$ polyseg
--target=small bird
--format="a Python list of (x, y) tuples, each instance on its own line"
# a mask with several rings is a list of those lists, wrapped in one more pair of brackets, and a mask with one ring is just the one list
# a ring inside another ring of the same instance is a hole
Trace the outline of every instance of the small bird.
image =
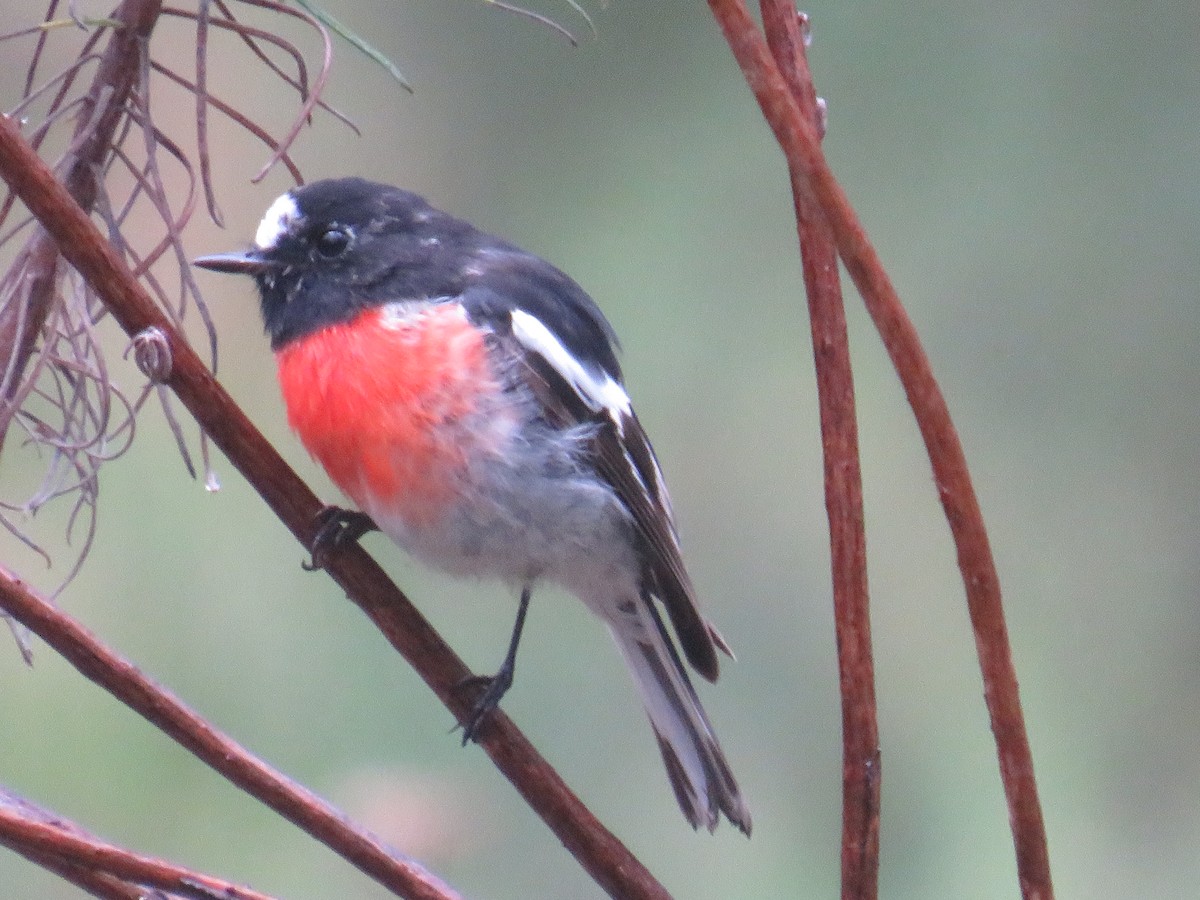
[(359, 510), (327, 509), (314, 548), (314, 565), (327, 550), (378, 527), (414, 558), (452, 574), (503, 579), (522, 591), (506, 658), (465, 721), (463, 742), (473, 739), (512, 681), (517, 648), (534, 584), (554, 582), (575, 595), (607, 625), (634, 679), (658, 742), (677, 801), (691, 825), (714, 830), (721, 814), (749, 836), (751, 815), (656, 605), (666, 610), (688, 663), (708, 681), (718, 676), (718, 649), (733, 657), (716, 629), (702, 616), (684, 563), (662, 472), (624, 387), (613, 330), (595, 303), (570, 277), (540, 258), (433, 207), (414, 193), (355, 177), (315, 182), (281, 195), (264, 214), (250, 251), (201, 257), (194, 264), (212, 270), (253, 276), (290, 424), (306, 448)]

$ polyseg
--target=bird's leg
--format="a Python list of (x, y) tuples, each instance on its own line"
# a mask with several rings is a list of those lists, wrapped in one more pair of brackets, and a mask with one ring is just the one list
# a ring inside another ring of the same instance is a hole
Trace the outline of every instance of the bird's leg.
[(315, 571), (323, 568), (330, 554), (341, 548), (355, 543), (365, 534), (371, 531), (379, 530), (378, 526), (370, 516), (360, 511), (345, 509), (331, 505), (323, 508), (315, 518), (316, 531), (310, 547), (311, 561), (302, 563), (302, 567), (307, 571)]
[(497, 707), (501, 699), (511, 686), (513, 682), (518, 647), (531, 597), (531, 585), (526, 584), (521, 593), (517, 615), (506, 655), (500, 667), (493, 676), (473, 676), (463, 680), (460, 686), (479, 683), (487, 686), (475, 702), (463, 726), (463, 745), (476, 738), (479, 729), (483, 721), (491, 711)]

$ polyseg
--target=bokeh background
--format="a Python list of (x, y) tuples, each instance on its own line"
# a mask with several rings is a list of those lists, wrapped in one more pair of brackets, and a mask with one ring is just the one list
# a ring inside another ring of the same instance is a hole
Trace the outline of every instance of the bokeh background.
[[(963, 436), (1000, 567), (1060, 898), (1195, 897), (1200, 879), (1200, 609), (1198, 598), (1200, 254), (1200, 21), (1192, 4), (918, 2), (901, 4), (814, 2), (812, 66), (831, 113), (826, 149), (922, 334)], [(585, 2), (597, 25), (592, 37), (564, 4), (541, 4), (583, 35), (577, 50), (542, 28), (476, 2), (328, 2), (330, 10), (396, 60), (416, 89), (411, 97), (343, 43), (327, 97), (362, 126), (362, 138), (320, 114), (295, 153), (309, 179), (352, 172), (405, 185), (555, 261), (597, 297), (623, 338), (628, 382), (671, 481), (690, 565), (708, 610), (740, 656), (702, 696), (755, 811), (755, 836), (694, 834), (680, 819), (632, 689), (604, 632), (574, 601), (547, 589), (537, 594), (508, 711), (593, 809), (680, 898), (835, 897), (839, 878), (840, 756), (839, 714), (813, 373), (783, 161), (703, 2)], [(249, 747), (413, 853), (471, 898), (593, 898), (600, 894), (476, 748), (460, 749), (449, 715), (327, 578), (299, 570), (303, 553), (224, 459), (215, 460), (224, 489), (212, 495), (187, 478), (160, 415), (148, 412), (133, 450), (104, 469), (98, 539), (82, 573), (60, 598), (73, 614)], [(1018, 896), (1010, 838), (953, 551), (912, 419), (876, 337), (852, 293), (849, 302), (861, 424), (883, 758), (882, 895), (891, 898)], [(381, 889), (226, 784), (39, 645), (32, 670), (0, 633), (0, 781), (113, 840), (291, 898), (382, 898)], [(221, 380), (325, 497), (337, 496), (287, 432), (249, 283), (201, 275), (221, 339)], [(499, 584), (467, 585), (424, 571), (376, 535), (367, 544), (474, 668), (491, 672), (502, 655), (516, 601)], [(219, 125), (215, 166), (227, 230), (197, 221), (188, 242), (194, 255), (245, 245), (269, 200), (289, 186), (282, 171), (250, 186), (266, 152)], [(278, 131), (293, 102), (232, 40), (223, 41), (215, 89), (248, 104)], [(0, 854), (0, 897), (74, 898), (76, 891), (5, 851)], [(72, 552), (59, 546), (53, 571), (4, 537), (0, 559), (47, 588), (63, 576)], [(17, 95), (30, 44), (0, 44), (4, 107)], [(157, 53), (183, 65), (191, 51), (186, 27), (172, 22), (156, 38)], [(162, 116), (182, 135), (193, 109), (162, 87)], [(8, 485), (34, 477), (36, 461), (12, 451), (0, 471)], [(63, 518), (51, 508), (28, 526), (53, 548)], [(12, 0), (3, 4), (6, 31), (38, 14)]]

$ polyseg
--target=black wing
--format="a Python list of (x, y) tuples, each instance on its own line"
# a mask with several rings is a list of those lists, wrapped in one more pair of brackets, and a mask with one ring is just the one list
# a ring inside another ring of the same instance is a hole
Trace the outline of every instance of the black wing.
[[(563, 428), (586, 423), (594, 426), (593, 451), (597, 469), (632, 514), (639, 536), (645, 590), (662, 601), (688, 660), (703, 677), (715, 681), (719, 670), (716, 648), (729, 652), (723, 640), (701, 614), (682, 557), (667, 491), (652, 447), (631, 406), (621, 381), (611, 341), (611, 329), (589, 297), (569, 278), (536, 257), (513, 254), (538, 272), (523, 271), (500, 291), (493, 288), (495, 269), (488, 272), (487, 287), (480, 283), (464, 292), (463, 303), (475, 320), (487, 325), (510, 353), (520, 361), (520, 371), (550, 424)], [(542, 283), (558, 296), (553, 304), (524, 301), (538, 281), (529, 275), (542, 275)], [(546, 284), (545, 269), (553, 272), (555, 284)]]

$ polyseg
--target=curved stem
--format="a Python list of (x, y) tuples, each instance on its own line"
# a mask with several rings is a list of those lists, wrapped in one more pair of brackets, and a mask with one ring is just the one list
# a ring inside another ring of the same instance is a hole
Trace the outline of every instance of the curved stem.
[[(873, 900), (878, 894), (879, 836), (881, 768), (870, 622), (862, 483), (850, 349), (835, 245), (827, 221), (806, 190), (801, 173), (792, 170), (792, 186), (810, 316), (824, 458), (826, 505), (830, 528), (832, 584), (839, 667), (842, 714), (843, 758), (842, 897), (846, 900)], [(821, 118), (805, 54), (800, 20), (791, 0), (760, 0), (767, 43), (805, 119), (817, 125)]]
[(766, 42), (742, 0), (707, 0), (791, 168), (796, 186), (821, 209), (830, 227), (840, 255), (859, 292), (899, 376), (927, 450), (939, 496), (950, 527), (965, 588), (1014, 842), (1021, 893), (1028, 900), (1052, 900), (1053, 892), (1046, 835), (1003, 610), (1000, 585), (985, 526), (959, 437), (918, 335), (850, 203), (824, 158), (816, 128), (801, 112), (789, 86), (772, 59)]

